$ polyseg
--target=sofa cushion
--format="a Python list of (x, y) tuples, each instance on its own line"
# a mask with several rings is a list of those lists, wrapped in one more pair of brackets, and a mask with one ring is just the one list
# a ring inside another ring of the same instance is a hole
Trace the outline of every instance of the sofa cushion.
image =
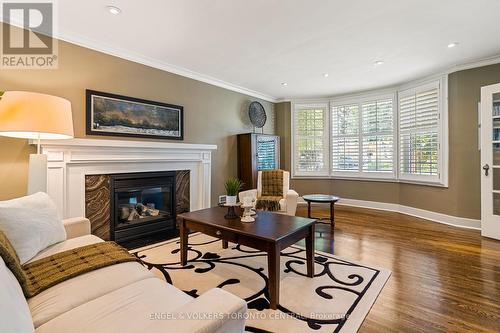
[(28, 304), (32, 315), (34, 326), (37, 327), (56, 317), (81, 305), (113, 291), (134, 283), (138, 281), (154, 277), (154, 274), (149, 271), (139, 263), (135, 262), (128, 262), (107, 267), (84, 274), (63, 282), (44, 291), (28, 300)]
[(66, 233), (62, 221), (58, 215), (56, 206), (46, 193), (39, 192), (35, 194), (11, 200), (4, 201), (0, 201), (0, 228), (11, 242), (19, 257), (21, 264), (23, 264), (32, 258), (39, 252), (51, 245), (66, 240)]
[(34, 332), (33, 324), (29, 308), (20, 285), (12, 273), (6, 266), (3, 260), (0, 257), (0, 332)]
[(52, 255), (61, 252), (83, 246), (93, 244), (100, 242), (103, 242), (103, 240), (96, 236), (92, 235), (86, 235), (80, 237), (69, 239), (51, 246), (47, 248), (40, 252), (30, 260), (27, 262), (29, 263)]
[[(168, 318), (154, 320), (156, 316), (161, 316), (193, 300), (192, 298), (180, 290), (155, 277), (139, 281), (109, 293), (94, 300), (81, 305), (47, 322), (36, 329), (37, 333), (65, 333), (69, 331), (73, 333), (79, 332), (84, 333), (112, 332), (129, 333), (143, 332), (154, 333), (165, 333), (166, 324), (168, 324)], [(182, 321), (178, 321), (176, 332), (182, 332)]]

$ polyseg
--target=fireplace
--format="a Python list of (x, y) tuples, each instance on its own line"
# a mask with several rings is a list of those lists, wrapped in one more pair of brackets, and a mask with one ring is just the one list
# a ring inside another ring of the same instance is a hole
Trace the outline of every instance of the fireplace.
[(120, 243), (146, 238), (150, 236), (160, 236), (169, 234), (176, 229), (176, 171), (171, 171), (161, 172), (133, 173), (110, 175), (110, 239)]
[[(211, 155), (216, 146), (208, 144), (193, 144), (174, 142), (162, 142), (119, 140), (98, 140), (97, 139), (41, 140), (41, 152), (47, 156), (47, 192), (53, 200), (61, 217), (66, 218), (84, 216), (91, 220), (91, 233), (105, 240), (111, 240), (111, 176), (128, 173), (151, 173), (175, 171), (176, 192), (176, 216), (182, 213), (211, 207)], [(155, 243), (152, 239), (146, 243)]]
[(105, 240), (113, 240), (128, 248), (136, 248), (179, 236), (175, 218), (180, 214), (190, 211), (190, 170), (177, 170), (175, 171), (161, 171), (126, 173), (89, 175), (85, 176), (85, 216), (91, 221), (91, 233)]

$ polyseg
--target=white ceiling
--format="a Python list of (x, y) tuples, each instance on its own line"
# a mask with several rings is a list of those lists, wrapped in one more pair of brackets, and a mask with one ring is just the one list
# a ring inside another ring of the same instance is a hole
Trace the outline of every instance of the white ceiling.
[[(64, 1), (58, 0), (59, 17), (58, 32), (62, 39), (215, 84), (269, 99), (324, 97), (392, 85), (434, 74), (460, 64), (500, 55), (500, 0), (248, 0), (110, 0)], [(115, 5), (123, 11), (120, 15), (111, 15), (106, 9), (106, 5)], [(457, 40), (460, 46), (450, 49), (446, 45)], [(384, 65), (374, 66), (375, 60), (384, 60)], [(323, 73), (330, 73), (328, 78), (323, 77)]]

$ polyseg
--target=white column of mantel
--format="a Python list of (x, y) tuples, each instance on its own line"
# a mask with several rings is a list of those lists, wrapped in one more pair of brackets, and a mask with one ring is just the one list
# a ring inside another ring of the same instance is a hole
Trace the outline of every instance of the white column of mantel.
[(203, 199), (201, 203), (203, 208), (207, 208), (211, 207), (211, 152), (205, 152), (202, 154), (203, 158), (202, 162), (200, 166), (200, 178), (204, 181), (201, 181), (202, 185), (200, 188), (201, 196)]

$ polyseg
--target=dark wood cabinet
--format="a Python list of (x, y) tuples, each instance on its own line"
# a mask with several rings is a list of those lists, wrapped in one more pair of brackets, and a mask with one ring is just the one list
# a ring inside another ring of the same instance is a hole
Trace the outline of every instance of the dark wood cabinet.
[(238, 152), (237, 156), (238, 170), (238, 178), (244, 182), (243, 190), (253, 189), (257, 188), (257, 172), (260, 170), (265, 170), (280, 169), (280, 140), (279, 136), (262, 134), (248, 133), (237, 135), (237, 148)]

